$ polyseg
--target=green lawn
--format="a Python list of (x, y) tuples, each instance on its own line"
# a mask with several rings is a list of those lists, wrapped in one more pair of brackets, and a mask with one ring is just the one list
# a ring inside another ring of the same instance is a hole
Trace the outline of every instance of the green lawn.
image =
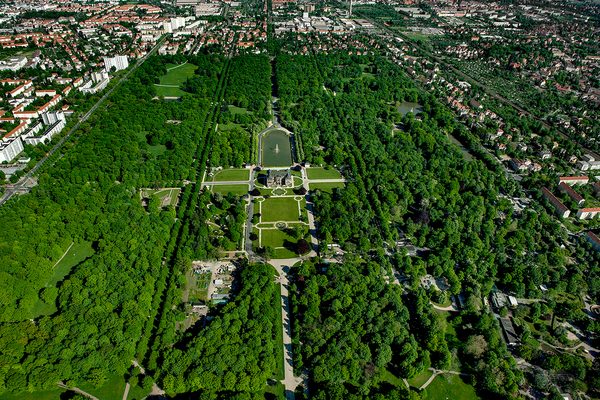
[[(135, 387), (131, 387), (129, 392), (128, 395), (127, 400), (140, 400), (146, 397), (150, 392), (144, 389), (141, 386), (137, 385)], [(143, 375), (140, 375), (140, 382), (143, 377)]]
[(274, 297), (275, 308), (277, 311), (276, 321), (274, 321), (274, 327), (276, 334), (276, 341), (275, 345), (276, 357), (276, 368), (273, 374), (273, 379), (278, 380), (283, 380), (285, 377), (284, 365), (283, 342), (282, 310), (281, 305), (281, 284), (277, 284), (275, 288), (275, 299)]
[(226, 181), (248, 181), (250, 176), (250, 170), (244, 169), (228, 169), (220, 171), (214, 176), (213, 181), (217, 182)]
[(249, 190), (248, 189), (248, 185), (214, 185), (212, 188), (213, 193), (219, 192), (225, 196), (230, 192), (231, 192), (236, 195), (242, 196), (248, 194)]
[(189, 77), (193, 76), (195, 71), (198, 67), (195, 65), (190, 63), (186, 63), (179, 66), (173, 67), (165, 75), (160, 78), (160, 85), (181, 86)]
[[(158, 190), (146, 189), (142, 189), (142, 197), (148, 197), (152, 194), (158, 197), (161, 201), (162, 206), (172, 205), (176, 207), (181, 189), (177, 188), (173, 189), (162, 189)], [(170, 201), (166, 205), (166, 198), (169, 197)]]
[(433, 374), (433, 372), (429, 370), (427, 370), (422, 373), (410, 379), (407, 379), (409, 385), (415, 388), (419, 389)]
[(148, 132), (146, 131), (141, 131), (136, 134), (136, 135), (138, 139), (144, 143), (146, 143), (148, 147), (148, 151), (153, 155), (157, 157), (163, 154), (167, 149), (165, 145), (159, 145), (151, 146), (147, 144), (147, 139), (146, 136)]
[(264, 248), (264, 246), (269, 245), (275, 247), (287, 247), (283, 245), (286, 241), (295, 243), (296, 239), (288, 235), (284, 230), (276, 229), (261, 229), (261, 244)]
[(113, 374), (107, 374), (107, 380), (101, 388), (97, 389), (91, 385), (86, 382), (78, 383), (76, 387), (96, 397), (100, 400), (122, 400), (125, 389), (126, 383), (125, 379), (121, 376)]
[(309, 186), (309, 190), (313, 191), (317, 189), (321, 190), (323, 192), (332, 193), (334, 188), (344, 188), (345, 184), (342, 182), (333, 182), (331, 183), (310, 183)]
[(157, 96), (172, 97), (182, 97), (185, 92), (178, 87), (171, 87), (157, 86), (155, 85)]
[(173, 97), (181, 97), (184, 93), (180, 87), (188, 78), (194, 75), (194, 71), (198, 68), (193, 64), (187, 63), (180, 66), (173, 66), (171, 70), (165, 75), (160, 78), (160, 85), (167, 85), (165, 86), (155, 86), (158, 96)]
[(57, 390), (45, 391), (37, 391), (32, 393), (26, 392), (20, 393), (15, 395), (7, 394), (2, 394), (2, 400), (61, 400), (61, 394), (68, 391), (57, 386)]
[(332, 169), (328, 170), (324, 168), (307, 168), (306, 172), (309, 179), (341, 179), (342, 177), (338, 170)]
[(298, 257), (298, 254), (294, 251), (287, 249), (277, 249), (276, 248), (275, 253), (272, 257), (274, 259), (283, 259), (294, 258)]
[(238, 128), (243, 129), (243, 126), (240, 124), (238, 124), (231, 122), (228, 124), (218, 124), (218, 129), (222, 131), (231, 130), (237, 127)]
[(252, 112), (247, 110), (246, 108), (242, 108), (231, 105), (228, 106), (229, 111), (232, 115), (239, 114), (252, 114)]
[(440, 374), (427, 386), (428, 400), (443, 400), (450, 399), (473, 400), (477, 400), (481, 399), (477, 395), (474, 388), (470, 385), (464, 382), (462, 377), (452, 374)]
[[(65, 256), (54, 268), (54, 275), (46, 284), (46, 286), (55, 286), (60, 282), (68, 275), (72, 268), (94, 254), (94, 250), (92, 248), (92, 242), (84, 241), (79, 243), (75, 243), (69, 250)], [(50, 315), (57, 311), (55, 304), (48, 305), (41, 300), (38, 300), (31, 310), (32, 318), (37, 318), (44, 315)]]
[(385, 369), (382, 372), (381, 377), (382, 381), (388, 382), (389, 383), (393, 386), (398, 387), (405, 387), (405, 386), (401, 379), (392, 374), (389, 370)]
[(291, 221), (298, 221), (299, 219), (298, 202), (292, 197), (277, 197), (266, 199), (261, 204), (261, 222)]

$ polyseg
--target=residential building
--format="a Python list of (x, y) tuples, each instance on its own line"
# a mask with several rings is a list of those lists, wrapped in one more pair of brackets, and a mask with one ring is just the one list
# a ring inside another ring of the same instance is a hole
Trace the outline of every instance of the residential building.
[(552, 155), (551, 154), (549, 151), (540, 151), (538, 155), (541, 159), (542, 161), (546, 159), (551, 158)]
[(575, 177), (560, 177), (557, 179), (557, 183), (559, 186), (562, 182), (570, 186), (577, 184), (585, 185), (589, 182), (589, 178), (586, 176), (577, 176)]
[(566, 218), (570, 215), (570, 210), (545, 187), (541, 189), (544, 199), (545, 197), (555, 209), (556, 214), (561, 217)]
[(587, 241), (592, 245), (592, 249), (597, 252), (600, 251), (600, 239), (592, 232), (588, 231), (584, 237), (586, 241)]
[(517, 172), (520, 172), (528, 170), (528, 165), (515, 158), (512, 158), (509, 162), (510, 166)]
[(582, 160), (581, 160), (576, 163), (576, 167), (583, 171), (589, 170), (590, 166), (589, 163), (586, 162)]
[(571, 199), (580, 207), (585, 203), (585, 199), (582, 197), (569, 186), (564, 183), (561, 183), (558, 187), (560, 191), (566, 192)]
[(0, 143), (0, 163), (5, 162), (10, 162), (23, 151), (23, 144), (20, 137), (10, 137), (10, 133), (4, 137)]
[(583, 208), (578, 210), (577, 214), (577, 218), (582, 219), (592, 219), (597, 216), (599, 212), (600, 214), (600, 208)]
[(52, 138), (54, 136), (58, 133), (60, 133), (65, 126), (65, 120), (60, 119), (48, 126), (46, 130), (42, 134), (38, 136), (27, 136), (23, 135), (23, 140), (27, 143), (35, 146), (40, 143), (44, 143), (49, 142)]
[(123, 55), (118, 55), (116, 56), (111, 58), (107, 57), (103, 57), (104, 65), (106, 72), (110, 72), (113, 66), (115, 67), (116, 71), (119, 71), (128, 68), (129, 65), (127, 56)]
[(512, 322), (507, 318), (498, 318), (501, 324), (504, 332), (505, 338), (504, 336), (505, 341), (508, 346), (513, 346), (519, 344), (519, 338), (514, 329)]

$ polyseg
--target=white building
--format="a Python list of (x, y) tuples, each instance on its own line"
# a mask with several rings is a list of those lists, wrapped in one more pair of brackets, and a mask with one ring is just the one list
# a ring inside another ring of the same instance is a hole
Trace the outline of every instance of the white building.
[(106, 72), (110, 72), (112, 67), (114, 66), (116, 68), (116, 72), (127, 68), (129, 65), (127, 56), (123, 55), (118, 55), (116, 56), (111, 58), (107, 57), (103, 57), (104, 64)]
[(108, 78), (108, 73), (105, 71), (100, 71), (98, 72), (93, 72), (91, 75), (91, 79), (94, 83), (98, 83)]
[(35, 146), (40, 143), (44, 143), (49, 142), (52, 138), (54, 136), (58, 133), (60, 133), (65, 126), (65, 119), (59, 119), (54, 122), (48, 126), (48, 127), (41, 135), (37, 136), (32, 136), (34, 135), (29, 136), (23, 135), (23, 140), (27, 143)]
[(0, 143), (0, 163), (4, 162), (8, 162), (12, 161), (15, 157), (23, 151), (23, 144), (20, 137), (14, 138), (4, 138)]

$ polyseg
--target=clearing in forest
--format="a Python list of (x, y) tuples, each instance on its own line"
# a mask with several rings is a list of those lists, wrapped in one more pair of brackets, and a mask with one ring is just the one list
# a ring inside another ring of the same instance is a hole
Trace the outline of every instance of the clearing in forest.
[(181, 86), (189, 77), (193, 76), (195, 71), (198, 67), (196, 65), (189, 63), (185, 63), (178, 66), (173, 66), (169, 68), (167, 74), (161, 77), (159, 84), (155, 84), (158, 96), (173, 97), (179, 97), (183, 95), (183, 90), (181, 90)]
[(151, 189), (141, 189), (141, 198), (149, 198), (149, 196), (153, 194), (159, 198), (161, 208), (169, 205), (176, 206), (178, 202), (179, 196), (181, 189), (179, 188), (166, 188), (157, 190)]

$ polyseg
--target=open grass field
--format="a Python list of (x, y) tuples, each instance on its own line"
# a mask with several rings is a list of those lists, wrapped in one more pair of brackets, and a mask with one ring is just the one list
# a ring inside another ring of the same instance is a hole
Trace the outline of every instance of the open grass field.
[(286, 247), (284, 243), (289, 242), (295, 243), (296, 239), (293, 237), (288, 235), (284, 230), (276, 229), (261, 229), (261, 244), (264, 248), (264, 246), (269, 245), (275, 247)]
[(147, 131), (141, 131), (136, 134), (139, 140), (145, 143), (146, 143), (148, 147), (148, 151), (155, 157), (157, 157), (163, 154), (167, 149), (165, 145), (158, 145), (152, 146), (148, 145), (147, 143), (147, 139), (146, 137)]
[(185, 63), (178, 66), (175, 66), (168, 68), (168, 73), (160, 78), (160, 85), (177, 86), (181, 86), (189, 77), (193, 76), (195, 71), (198, 67), (196, 65), (189, 63)]
[(266, 199), (261, 203), (261, 222), (293, 221), (299, 221), (299, 215), (298, 202), (292, 197), (278, 197)]
[(459, 399), (464, 400), (477, 400), (481, 399), (477, 395), (474, 388), (470, 385), (463, 381), (463, 377), (452, 374), (442, 374), (437, 376), (427, 387), (428, 399), (433, 400)]
[(333, 182), (331, 183), (310, 183), (309, 186), (309, 190), (313, 191), (317, 189), (321, 190), (323, 192), (332, 193), (334, 188), (344, 188), (345, 184), (342, 182)]
[(214, 185), (216, 186), (212, 186), (212, 189), (213, 193), (219, 192), (223, 195), (225, 196), (230, 192), (231, 192), (235, 195), (243, 196), (244, 195), (248, 194), (249, 190), (248, 189), (248, 185)]
[(24, 392), (15, 395), (7, 394), (6, 393), (1, 396), (2, 400), (61, 400), (61, 394), (68, 391), (57, 386), (56, 390), (44, 391), (37, 391), (33, 393)]
[(404, 384), (401, 379), (396, 376), (389, 371), (389, 370), (385, 369), (382, 373), (382, 381), (384, 381), (390, 383), (391, 385), (396, 387), (403, 386), (405, 387)]
[(248, 181), (250, 176), (250, 170), (242, 169), (226, 169), (228, 170), (223, 170), (216, 173), (213, 179), (214, 182), (233, 181)]
[[(150, 392), (144, 389), (138, 385), (134, 386), (136, 387), (131, 387), (129, 392), (128, 395), (127, 400), (140, 400), (146, 397)], [(143, 378), (143, 375), (140, 375), (141, 378)]]
[(173, 87), (169, 86), (159, 86), (155, 85), (156, 89), (157, 96), (172, 97), (182, 97), (185, 92), (178, 87), (176, 86)]
[(221, 131), (233, 130), (235, 128), (244, 129), (242, 125), (241, 124), (237, 124), (233, 122), (228, 123), (230, 124), (218, 124), (218, 129)]
[(338, 170), (333, 169), (317, 168), (309, 168), (306, 170), (308, 179), (341, 179), (342, 177)]
[[(54, 275), (45, 285), (55, 287), (69, 274), (73, 267), (79, 264), (95, 253), (92, 247), (92, 242), (84, 241), (79, 243), (74, 243), (62, 260), (54, 267)], [(55, 304), (45, 304), (42, 300), (38, 300), (31, 310), (32, 318), (37, 318), (43, 315), (50, 315), (57, 311)]]
[(160, 79), (160, 85), (155, 85), (158, 96), (171, 97), (181, 97), (184, 93), (181, 89), (181, 85), (190, 77), (194, 75), (194, 72), (197, 68), (196, 64), (187, 63), (177, 66), (171, 66), (166, 75), (162, 76)]
[(409, 385), (413, 387), (418, 389), (419, 388), (433, 375), (432, 371), (427, 370), (422, 373), (410, 379), (407, 379)]
[(179, 196), (181, 189), (177, 188), (168, 189), (161, 189), (157, 190), (147, 189), (142, 189), (141, 194), (143, 198), (148, 197), (152, 194), (158, 197), (161, 201), (161, 206), (167, 206), (169, 205), (176, 206), (178, 201)]
[(228, 106), (229, 111), (232, 115), (239, 114), (252, 114), (252, 112), (247, 110), (246, 108), (242, 108), (231, 105)]
[(276, 284), (275, 291), (275, 296), (274, 300), (275, 308), (277, 311), (276, 321), (274, 321), (274, 327), (276, 334), (276, 342), (275, 346), (276, 356), (276, 367), (273, 373), (273, 379), (278, 380), (283, 380), (285, 377), (284, 365), (283, 342), (283, 336), (281, 298), (281, 284)]
[(123, 396), (125, 390), (126, 382), (124, 377), (113, 374), (108, 374), (107, 379), (103, 386), (98, 389), (95, 388), (91, 385), (85, 382), (77, 385), (78, 388), (94, 396), (100, 400), (122, 400)]

